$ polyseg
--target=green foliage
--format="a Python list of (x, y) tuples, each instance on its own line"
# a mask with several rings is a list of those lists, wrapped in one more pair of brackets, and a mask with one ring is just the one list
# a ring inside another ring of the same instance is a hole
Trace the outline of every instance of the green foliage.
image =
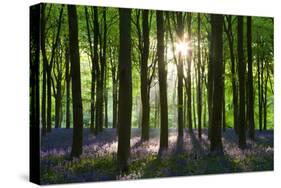
[[(274, 125), (273, 119), (274, 93), (274, 81), (273, 76), (274, 72), (273, 57), (273, 18), (257, 17), (253, 17), (253, 23), (252, 27), (253, 35), (253, 78), (255, 102), (254, 106), (255, 124), (258, 129), (258, 81), (257, 64), (258, 60), (262, 62), (264, 67), (264, 82), (268, 79), (266, 88), (267, 94), (267, 124), (269, 129), (273, 129)], [(91, 106), (90, 108), (91, 94), (91, 70), (96, 68), (92, 67), (90, 47), (87, 34), (87, 28), (85, 12), (85, 6), (77, 6), (78, 19), (81, 75), (82, 95), (84, 119), (85, 127), (89, 126)], [(106, 82), (106, 86), (108, 93), (108, 120), (110, 125), (113, 120), (113, 106), (112, 101), (113, 93), (112, 74), (111, 70), (114, 65), (118, 71), (119, 51), (119, 17), (117, 8), (106, 8), (107, 26), (108, 32), (107, 32)], [(60, 39), (62, 58), (57, 60), (62, 64), (62, 70), (58, 70), (53, 66), (52, 77), (59, 71), (65, 72), (64, 45), (68, 40), (67, 10), (66, 6), (55, 4), (47, 4), (45, 9), (46, 23), (46, 52), (49, 60), (51, 56), (51, 50), (56, 34), (58, 18), (61, 8), (64, 8), (61, 29)], [(137, 15), (138, 10), (132, 10), (132, 80), (133, 94), (132, 127), (136, 127), (140, 126), (141, 112), (140, 85), (140, 52), (138, 46), (138, 33), (136, 25)], [(172, 44), (167, 30), (165, 38), (167, 61), (166, 67), (167, 71), (168, 115), (169, 127), (177, 127), (177, 75), (176, 66), (173, 58), (168, 59)], [(211, 30), (210, 25), (210, 18), (209, 14), (201, 14), (201, 41), (202, 65), (205, 71), (201, 74), (204, 79), (202, 89), (204, 97), (202, 103), (202, 113), (206, 107), (207, 91), (206, 85), (208, 73), (210, 34)], [(224, 41), (225, 85), (225, 95), (226, 127), (233, 127), (233, 102), (231, 78), (232, 80), (230, 54), (226, 34), (224, 33)], [(197, 20), (197, 13), (191, 13), (191, 41), (192, 59), (191, 76), (192, 94), (197, 95), (197, 82), (195, 78), (197, 67)], [(150, 127), (158, 126), (159, 122), (159, 117), (155, 116), (155, 104), (159, 104), (159, 96), (155, 98), (155, 93), (159, 92), (156, 65), (156, 70), (153, 76), (150, 95)], [(155, 11), (150, 11), (149, 16), (150, 42), (149, 57), (148, 64), (151, 65), (155, 58), (156, 46), (156, 17)], [(237, 60), (237, 16), (231, 16), (235, 60), (235, 64)], [(65, 126), (65, 110), (66, 106), (65, 91), (65, 82), (62, 80), (62, 125)], [(89, 18), (90, 36), (93, 41), (93, 7), (87, 7)], [(104, 8), (98, 6), (98, 12), (100, 28), (100, 33), (99, 40), (103, 40), (102, 31), (102, 27), (103, 21), (102, 16)], [(171, 31), (174, 38), (174, 43), (177, 42), (175, 26), (173, 20), (171, 23)], [(55, 110), (55, 98), (52, 96), (52, 119), (54, 122)], [(246, 37), (244, 38), (244, 44), (245, 60), (247, 60), (246, 47)], [(153, 69), (150, 65), (149, 74), (153, 73)], [(194, 102), (197, 110), (197, 99), (196, 96)], [(188, 28), (184, 27), (185, 35)], [(42, 73), (39, 78), (42, 82)], [(206, 115), (206, 121), (208, 121), (208, 115)], [(246, 30), (244, 29), (245, 35), (246, 36)], [(63, 80), (65, 76), (63, 72)], [(244, 24), (246, 29), (246, 23)]]

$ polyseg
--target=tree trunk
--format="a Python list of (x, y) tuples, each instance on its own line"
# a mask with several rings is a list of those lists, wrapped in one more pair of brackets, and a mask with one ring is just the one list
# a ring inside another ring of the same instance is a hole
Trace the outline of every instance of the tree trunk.
[(52, 128), (52, 121), (51, 117), (52, 113), (51, 115), (52, 109), (52, 100), (51, 83), (51, 69), (50, 65), (48, 65), (47, 72), (47, 132), (51, 132)]
[(142, 130), (141, 139), (146, 142), (149, 138), (149, 95), (148, 74), (148, 67), (149, 47), (149, 33), (148, 14), (149, 14), (148, 10), (143, 10), (142, 13), (143, 14), (142, 19), (142, 34), (143, 38), (142, 39), (141, 60), (141, 93), (142, 111), (142, 115), (141, 124)]
[(43, 3), (41, 6), (41, 48), (43, 63), (43, 68), (42, 72), (43, 76), (42, 81), (42, 103), (41, 105), (42, 111), (41, 119), (42, 117), (41, 123), (42, 121), (42, 133), (41, 131), (42, 136), (45, 136), (46, 134), (47, 129), (46, 126), (46, 74), (48, 63), (45, 46), (45, 10), (45, 6)]
[[(177, 66), (178, 86), (177, 90), (178, 98), (178, 102), (177, 106), (178, 116), (177, 114), (178, 120), (178, 138), (182, 138), (183, 136), (183, 75), (184, 77), (183, 71), (183, 67), (184, 59), (183, 55), (181, 51), (179, 51), (178, 58)], [(181, 42), (185, 42), (184, 39), (184, 26), (183, 13), (176, 13), (177, 23), (177, 35), (180, 41)]]
[(118, 70), (119, 77), (119, 90), (118, 121), (118, 145), (117, 158), (119, 169), (123, 172), (128, 170), (128, 160), (130, 153), (130, 138), (131, 130), (132, 96), (132, 75), (131, 52), (131, 9), (124, 9), (120, 8), (119, 11), (120, 20), (119, 24), (120, 34), (119, 65), (119, 72)]
[(204, 108), (203, 115), (204, 113), (203, 117), (203, 120), (204, 128), (208, 127), (207, 126), (207, 99), (206, 95), (208, 94), (204, 94), (204, 101), (203, 99), (204, 104)]
[[(210, 141), (211, 136), (212, 120), (213, 106), (213, 83), (214, 85), (213, 78), (213, 65), (213, 56), (214, 44), (212, 35), (215, 31), (214, 32), (215, 27), (213, 25), (211, 28), (211, 35), (208, 35), (209, 41), (209, 55), (208, 72), (208, 84), (207, 82), (208, 91), (207, 89), (208, 95), (208, 137)], [(211, 22), (212, 20), (212, 14), (211, 17)], [(210, 24), (215, 24), (213, 23), (212, 23)]]
[(166, 72), (164, 58), (164, 23), (163, 12), (161, 11), (156, 11), (157, 33), (157, 47), (158, 67), (159, 85), (160, 105), (160, 117), (161, 119), (160, 124), (161, 122), (160, 129), (160, 144), (159, 153), (161, 154), (162, 151), (167, 149), (168, 147), (168, 118), (167, 97), (167, 91)]
[[(189, 132), (192, 132), (192, 109), (191, 105), (192, 101), (191, 90), (191, 61), (192, 51), (190, 50), (188, 51), (187, 66), (187, 87), (186, 85), (187, 91), (187, 116)], [(192, 41), (191, 40), (191, 14), (189, 14), (188, 17), (188, 40)]]
[[(107, 29), (106, 8), (103, 8), (103, 44), (103, 48), (102, 53), (103, 51), (102, 60), (102, 78), (103, 92), (102, 90), (103, 95), (103, 99), (102, 108), (104, 108), (104, 119), (101, 120), (104, 120), (103, 124), (105, 128), (108, 128), (108, 115), (107, 104), (108, 100), (107, 83), (106, 84), (107, 76), (107, 61), (106, 57), (107, 39)], [(100, 131), (104, 130), (103, 129), (103, 126), (101, 124)]]
[(223, 33), (222, 35), (223, 27), (223, 16), (221, 15), (211, 15), (212, 38), (211, 43), (212, 48), (213, 46), (212, 54), (213, 62), (212, 60), (213, 79), (211, 80), (213, 83), (213, 91), (212, 100), (213, 104), (212, 105), (213, 109), (211, 122), (210, 145), (210, 151), (219, 154), (223, 152), (221, 136), (221, 132), (222, 107), (221, 103), (222, 95), (222, 74), (223, 64), (222, 60), (223, 52), (222, 46), (223, 48)]
[(70, 127), (70, 86), (71, 76), (70, 72), (71, 66), (70, 68), (69, 53), (69, 48), (67, 42), (65, 42), (65, 65), (66, 63), (65, 68), (66, 66), (65, 74), (66, 90), (66, 128), (69, 129)]
[(155, 112), (154, 110), (155, 115), (154, 113), (155, 119), (155, 128), (159, 128), (159, 108), (160, 104), (159, 106), (159, 101), (157, 93), (157, 89), (155, 87), (155, 107), (154, 105)]
[[(261, 131), (264, 126), (264, 109), (265, 111), (264, 106), (264, 99), (265, 101), (264, 94), (264, 55), (263, 51), (261, 56), (260, 63), (261, 64), (260, 71), (260, 75), (261, 73), (260, 78), (261, 82), (260, 84), (261, 104), (261, 112), (260, 116), (261, 120)], [(262, 42), (261, 43), (261, 47), (263, 47)]]
[(252, 20), (250, 16), (248, 16), (247, 19), (247, 46), (248, 64), (248, 110), (249, 128), (249, 132), (248, 132), (250, 139), (254, 140), (255, 138), (255, 132), (254, 113), (254, 99), (253, 86), (253, 82), (252, 63)]
[(269, 76), (269, 72), (267, 63), (265, 61), (266, 66), (265, 64), (266, 68), (266, 75), (267, 73), (264, 87), (264, 101), (263, 106), (264, 110), (264, 114), (263, 119), (264, 117), (264, 123), (263, 130), (267, 130), (267, 87)]
[[(61, 76), (57, 76), (59, 77), (56, 83), (56, 89), (55, 106), (55, 128), (61, 128), (60, 120), (61, 118), (60, 113), (61, 115), (61, 102), (62, 98), (61, 93)], [(58, 62), (56, 63), (60, 63), (62, 62)], [(60, 72), (59, 74), (61, 74)]]
[(74, 5), (68, 5), (68, 12), (69, 34), (69, 41), (70, 59), (72, 70), (71, 68), (72, 84), (72, 90), (73, 112), (73, 134), (72, 145), (71, 156), (74, 157), (78, 157), (82, 154), (83, 136), (83, 112), (81, 92), (81, 87), (80, 64), (79, 50), (78, 35), (78, 21), (77, 17), (76, 6)]
[(105, 128), (108, 128), (108, 97), (107, 82), (107, 69), (105, 68), (104, 84), (104, 124)]
[[(96, 76), (95, 74), (96, 64), (93, 50), (91, 37), (90, 30), (89, 17), (87, 7), (85, 7), (85, 13), (87, 29), (88, 40), (90, 52), (92, 66), (91, 64), (91, 111), (90, 128), (90, 132), (93, 133), (95, 132), (94, 123), (95, 125), (95, 80)], [(95, 36), (93, 37), (98, 37), (95, 33)], [(95, 45), (95, 50), (97, 50)], [(93, 40), (96, 41), (96, 38)]]
[(246, 126), (245, 117), (245, 62), (244, 58), (243, 41), (243, 18), (242, 16), (238, 16), (238, 28), (237, 33), (238, 45), (237, 43), (238, 51), (238, 57), (239, 83), (239, 148), (244, 149), (246, 145), (245, 130), (245, 124)]
[[(192, 81), (194, 84), (194, 88), (192, 90), (192, 106), (193, 122), (194, 128), (197, 129), (196, 116), (196, 87), (197, 79), (196, 81), (197, 77), (197, 74), (195, 74)], [(196, 73), (197, 71), (196, 72), (196, 67), (194, 64), (194, 69)]]
[(183, 137), (183, 58), (181, 52), (179, 55), (179, 59), (177, 68), (178, 72), (178, 102), (177, 106), (178, 114), (178, 137), (181, 138)]
[[(221, 104), (222, 104), (222, 121), (221, 119), (222, 123), (222, 131), (225, 132), (226, 130), (226, 118), (225, 103), (225, 92), (224, 90), (222, 95), (223, 97)], [(223, 87), (224, 89), (224, 86)]]
[[(54, 75), (55, 82), (52, 80), (54, 96), (55, 98), (55, 128), (61, 128), (61, 122), (62, 116), (61, 118), (62, 107), (61, 109), (62, 103), (62, 85), (61, 87), (62, 81), (62, 57), (60, 53), (61, 53), (59, 48), (56, 51), (56, 59), (54, 62), (55, 68), (53, 72), (53, 77)], [(61, 45), (60, 43), (57, 45)]]
[(94, 11), (94, 50), (93, 48), (94, 54), (94, 62), (96, 75), (96, 80), (97, 84), (96, 89), (96, 98), (95, 125), (94, 131), (95, 135), (99, 132), (101, 124), (103, 123), (102, 120), (102, 106), (103, 94), (102, 92), (103, 88), (101, 84), (101, 67), (99, 61), (98, 51), (99, 39), (99, 29), (98, 16), (98, 12), (97, 7), (93, 7)]
[(60, 10), (59, 18), (58, 21), (58, 25), (55, 40), (53, 43), (52, 48), (50, 62), (48, 66), (47, 67), (47, 132), (51, 132), (52, 124), (51, 126), (52, 121), (51, 112), (52, 112), (51, 107), (52, 109), (52, 94), (51, 90), (52, 82), (52, 75), (51, 73), (54, 60), (55, 53), (55, 49), (57, 48), (59, 40), (60, 33), (61, 27), (62, 18), (63, 12), (63, 5)]
[(232, 24), (232, 16), (226, 16), (226, 23), (228, 23), (228, 27), (225, 26), (225, 29), (227, 36), (229, 47), (230, 56), (231, 64), (231, 78), (232, 84), (233, 110), (233, 123), (234, 129), (236, 134), (238, 134), (238, 98), (237, 89), (238, 89), (236, 85), (237, 85), (236, 75), (235, 66), (235, 60), (233, 39)]
[[(117, 107), (118, 97), (117, 92), (118, 94), (117, 88), (117, 84), (118, 84), (116, 76), (116, 67), (117, 66), (113, 65), (113, 61), (112, 63), (112, 69), (111, 67), (112, 76), (112, 92), (113, 98), (112, 96), (113, 108), (113, 122), (112, 126), (113, 128), (117, 128)], [(113, 54), (113, 58), (115, 58), (114, 56)]]
[(263, 117), (264, 124), (263, 125), (263, 130), (267, 130), (267, 80), (266, 78), (264, 93), (263, 109), (264, 114)]
[(186, 127), (187, 121), (187, 117), (186, 112), (187, 112), (186, 108), (187, 104), (187, 99), (185, 91), (183, 95), (184, 96), (183, 109), (183, 127), (186, 128), (187, 126)]
[(197, 36), (198, 40), (198, 49), (197, 53), (198, 59), (198, 65), (197, 72), (198, 70), (197, 77), (198, 75), (197, 82), (198, 80), (197, 89), (197, 105), (198, 123), (198, 136), (200, 140), (201, 138), (201, 133), (202, 135), (201, 130), (202, 122), (201, 124), (202, 104), (202, 99), (201, 78), (201, 70), (200, 72), (201, 66), (201, 45), (201, 33), (200, 35), (201, 29), (201, 22), (200, 13), (198, 13), (198, 32)]
[(259, 53), (257, 53), (257, 66), (258, 82), (258, 98), (259, 114), (259, 131), (262, 131), (262, 99), (261, 84), (261, 67), (260, 62), (261, 64), (260, 57)]
[(222, 87), (222, 129), (224, 133), (226, 129), (226, 118), (225, 103), (225, 63), (223, 60), (223, 72)]

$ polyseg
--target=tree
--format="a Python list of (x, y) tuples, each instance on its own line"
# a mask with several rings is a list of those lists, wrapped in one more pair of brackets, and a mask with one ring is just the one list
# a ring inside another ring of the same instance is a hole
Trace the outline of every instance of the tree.
[(198, 65), (197, 72), (198, 70), (197, 77), (198, 75), (197, 82), (198, 80), (197, 89), (197, 95), (198, 101), (197, 105), (198, 121), (198, 137), (201, 138), (201, 123), (202, 117), (201, 119), (202, 109), (202, 98), (201, 91), (202, 93), (201, 84), (201, 65), (201, 45), (201, 33), (200, 35), (201, 29), (201, 20), (200, 13), (198, 13), (198, 31), (197, 35), (198, 41), (198, 49), (197, 53), (198, 59)]
[(265, 67), (266, 65), (265, 69), (267, 70), (266, 73), (265, 81), (264, 86), (264, 90), (263, 105), (264, 112), (263, 119), (264, 117), (263, 122), (264, 120), (263, 130), (267, 130), (267, 88), (268, 84), (269, 76), (268, 66), (266, 60), (265, 61)]
[(247, 19), (247, 45), (248, 63), (248, 111), (249, 127), (249, 131), (248, 133), (250, 138), (254, 140), (255, 136), (255, 132), (254, 113), (254, 102), (253, 85), (253, 81), (252, 62), (252, 20), (250, 16), (248, 16)]
[(148, 76), (148, 67), (149, 47), (149, 26), (148, 19), (149, 11), (147, 10), (143, 10), (142, 13), (142, 39), (140, 47), (141, 47), (141, 92), (142, 112), (142, 121), (141, 119), (142, 134), (141, 138), (144, 142), (145, 141), (149, 139), (149, 104), (149, 88), (148, 81), (149, 83)]
[[(183, 65), (184, 61), (183, 52), (179, 51), (178, 58), (177, 66), (178, 80), (178, 103), (178, 137), (181, 138), (183, 137), (183, 76), (184, 78), (183, 71)], [(178, 12), (177, 14), (176, 12), (177, 26), (177, 35), (179, 39), (179, 40), (182, 44), (184, 41), (184, 20), (183, 13)]]
[[(117, 47), (110, 43), (109, 46), (111, 46), (109, 52), (110, 59), (110, 63), (111, 69), (110, 67), (112, 78), (112, 109), (113, 107), (112, 112), (112, 128), (117, 128), (117, 114), (118, 96), (118, 80), (117, 67), (117, 63), (115, 59), (117, 52)], [(110, 42), (112, 42), (111, 39)]]
[(69, 129), (70, 127), (70, 89), (71, 73), (71, 69), (69, 57), (70, 56), (69, 53), (68, 41), (66, 39), (65, 42), (65, 76), (66, 92), (66, 115), (65, 113), (66, 119), (66, 128)]
[[(103, 38), (99, 41), (102, 41), (101, 47), (102, 46), (101, 64), (101, 69), (102, 75), (101, 81), (102, 89), (101, 93), (103, 94), (101, 110), (102, 114), (101, 124), (100, 125), (100, 129), (98, 130), (102, 131), (103, 130), (103, 126), (104, 124), (105, 128), (108, 128), (108, 113), (107, 106), (108, 96), (106, 80), (107, 78), (107, 64), (106, 57), (107, 39), (107, 24), (106, 20), (107, 20), (106, 12), (106, 8), (103, 8), (102, 14), (103, 22)], [(103, 121), (104, 119), (104, 123)]]
[(101, 68), (99, 64), (98, 46), (99, 42), (99, 29), (98, 16), (98, 12), (97, 7), (94, 7), (94, 49), (94, 57), (96, 76), (97, 85), (96, 88), (96, 103), (95, 130), (95, 134), (97, 134), (99, 132), (100, 128), (101, 125), (102, 127), (102, 108), (103, 92), (102, 94), (103, 87), (101, 84)]
[[(95, 111), (95, 80), (96, 74), (95, 76), (96, 61), (95, 57), (97, 57), (93, 54), (96, 52), (93, 52), (92, 41), (91, 37), (90, 28), (89, 17), (87, 7), (85, 7), (85, 15), (86, 19), (87, 33), (88, 40), (90, 52), (91, 62), (91, 114), (90, 125), (90, 129), (91, 133), (94, 133), (95, 131), (94, 125)], [(96, 42), (96, 39), (98, 37), (95, 33), (94, 40)], [(94, 48), (96, 48), (96, 43), (94, 44), (95, 45)]]
[(162, 151), (167, 149), (168, 147), (168, 119), (167, 98), (167, 91), (166, 74), (164, 58), (164, 23), (163, 12), (161, 11), (156, 11), (157, 29), (157, 49), (158, 67), (159, 85), (160, 105), (160, 117), (161, 119), (160, 124), (161, 122), (160, 129), (160, 144), (159, 153), (161, 154)]
[[(191, 86), (191, 65), (192, 51), (190, 50), (188, 51), (187, 66), (187, 75), (186, 84), (187, 100), (187, 116), (188, 126), (189, 132), (192, 132), (192, 109), (191, 104), (192, 106)], [(187, 17), (187, 21), (188, 37), (188, 41), (191, 41), (191, 24), (192, 16), (190, 12)]]
[(213, 26), (214, 24), (212, 21), (212, 15), (210, 15), (211, 19), (211, 30), (211, 34), (208, 34), (209, 44), (209, 54), (208, 71), (208, 81), (207, 85), (208, 99), (208, 115), (209, 119), (208, 134), (209, 141), (211, 137), (212, 122), (213, 116), (212, 118), (213, 112), (213, 87), (214, 89), (213, 83), (214, 85), (213, 78), (214, 71), (213, 69), (214, 65), (213, 54), (213, 50), (215, 49), (213, 45), (214, 45), (214, 41), (213, 43), (214, 38), (212, 36), (215, 31), (214, 32), (215, 27)]
[[(232, 89), (233, 107), (233, 119), (234, 129), (237, 135), (238, 131), (238, 98), (237, 85), (236, 72), (234, 49), (234, 38), (232, 28), (232, 16), (228, 15), (230, 16), (225, 16), (226, 20), (224, 23), (224, 26), (228, 41), (229, 47), (230, 56), (231, 64), (231, 77)], [(227, 26), (226, 24), (227, 22)]]
[(238, 66), (239, 86), (239, 128), (238, 130), (239, 134), (239, 148), (244, 149), (246, 145), (245, 130), (245, 84), (245, 63), (244, 59), (243, 40), (243, 18), (242, 16), (238, 16), (238, 20), (237, 35), (238, 42), (237, 46), (238, 50)]
[(62, 82), (64, 78), (63, 71), (63, 66), (64, 64), (62, 62), (62, 45), (60, 40), (59, 39), (58, 45), (55, 51), (55, 56), (54, 65), (52, 73), (53, 73), (51, 78), (53, 89), (53, 95), (55, 99), (55, 128), (61, 128), (62, 110), (62, 97), (63, 95)]
[(43, 76), (42, 81), (42, 91), (41, 108), (42, 108), (41, 112), (42, 132), (42, 136), (45, 136), (46, 134), (47, 129), (46, 126), (46, 74), (48, 63), (46, 52), (45, 41), (45, 27), (46, 23), (45, 12), (45, 6), (47, 5), (42, 4), (41, 9), (41, 44), (41, 48), (43, 64), (43, 68), (42, 72)]
[[(262, 89), (262, 88), (261, 79), (262, 79), (261, 72), (264, 71), (260, 69), (262, 69), (261, 66), (260, 54), (258, 52), (257, 54), (257, 66), (258, 82), (258, 101), (259, 117), (259, 131), (262, 131), (262, 92), (263, 94)], [(257, 44), (260, 44), (260, 41), (258, 37)]]
[(80, 64), (79, 46), (78, 39), (78, 23), (76, 7), (75, 5), (68, 5), (68, 14), (69, 36), (69, 43), (70, 59), (72, 70), (71, 68), (72, 86), (72, 91), (73, 113), (73, 132), (72, 145), (71, 156), (74, 157), (78, 157), (82, 154), (83, 134), (83, 112), (81, 92), (81, 87)]
[(47, 67), (46, 73), (47, 75), (47, 132), (51, 132), (52, 124), (52, 117), (51, 119), (52, 111), (52, 90), (51, 92), (52, 86), (52, 70), (55, 56), (55, 52), (59, 42), (60, 33), (61, 29), (62, 18), (63, 12), (63, 5), (60, 9), (59, 17), (57, 23), (57, 31), (55, 32), (54, 39), (52, 46), (51, 55), (50, 61)]
[(118, 70), (119, 78), (119, 90), (118, 121), (118, 145), (117, 158), (119, 169), (123, 172), (128, 170), (128, 160), (130, 153), (130, 145), (131, 123), (132, 99), (132, 76), (131, 53), (131, 9), (124, 9), (120, 8), (119, 11), (119, 17), (120, 21), (119, 24), (120, 36), (119, 41), (120, 39), (119, 58), (119, 72)]
[(222, 50), (223, 44), (223, 33), (222, 35), (223, 27), (223, 16), (221, 15), (211, 15), (211, 25), (212, 29), (211, 36), (212, 37), (211, 44), (212, 48), (213, 46), (212, 55), (212, 64), (213, 76), (212, 83), (213, 87), (212, 100), (212, 106), (213, 110), (212, 114), (211, 119), (210, 151), (219, 154), (223, 152), (222, 142), (221, 138), (222, 116), (222, 107), (221, 102), (223, 91), (222, 85), (222, 81), (223, 61), (222, 62), (223, 54), (223, 48)]

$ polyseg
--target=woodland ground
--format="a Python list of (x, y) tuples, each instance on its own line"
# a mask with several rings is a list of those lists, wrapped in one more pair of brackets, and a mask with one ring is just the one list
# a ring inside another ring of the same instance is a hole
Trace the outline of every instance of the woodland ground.
[(101, 181), (121, 179), (134, 179), (160, 177), (179, 176), (195, 175), (238, 172), (261, 171), (273, 170), (273, 156), (274, 152), (273, 145), (273, 131), (256, 131), (256, 141), (247, 140), (247, 148), (243, 151), (238, 148), (237, 143), (237, 137), (232, 129), (227, 129), (223, 134), (223, 139), (224, 155), (220, 156), (209, 155), (209, 142), (207, 136), (207, 130), (203, 129), (202, 139), (198, 140), (197, 129), (191, 133), (186, 129), (184, 132), (184, 137), (182, 141), (177, 141), (177, 129), (169, 129), (169, 148), (160, 159), (157, 154), (159, 146), (159, 129), (150, 129), (150, 140), (147, 142), (140, 142), (140, 129), (133, 128), (131, 134), (131, 149), (130, 166), (129, 171), (125, 174), (120, 174), (117, 169), (116, 159), (117, 145), (116, 129), (104, 129), (103, 132), (96, 136), (91, 135), (89, 129), (84, 129), (84, 136), (83, 153), (80, 159), (70, 159), (69, 154), (71, 150), (72, 136), (72, 129), (54, 129), (41, 140), (41, 184), (62, 183), (92, 181)]

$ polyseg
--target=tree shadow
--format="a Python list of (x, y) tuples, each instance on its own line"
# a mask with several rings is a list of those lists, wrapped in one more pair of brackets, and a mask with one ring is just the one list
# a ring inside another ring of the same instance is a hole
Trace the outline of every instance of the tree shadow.
[(201, 155), (206, 152), (204, 148), (203, 148), (201, 144), (203, 139), (201, 137), (201, 140), (198, 139), (194, 133), (194, 131), (190, 133), (191, 143), (193, 147), (192, 146), (192, 150), (196, 153), (199, 153)]
[(183, 137), (177, 137), (176, 145), (174, 149), (174, 154), (178, 154), (183, 153), (184, 147), (183, 149), (184, 139)]

